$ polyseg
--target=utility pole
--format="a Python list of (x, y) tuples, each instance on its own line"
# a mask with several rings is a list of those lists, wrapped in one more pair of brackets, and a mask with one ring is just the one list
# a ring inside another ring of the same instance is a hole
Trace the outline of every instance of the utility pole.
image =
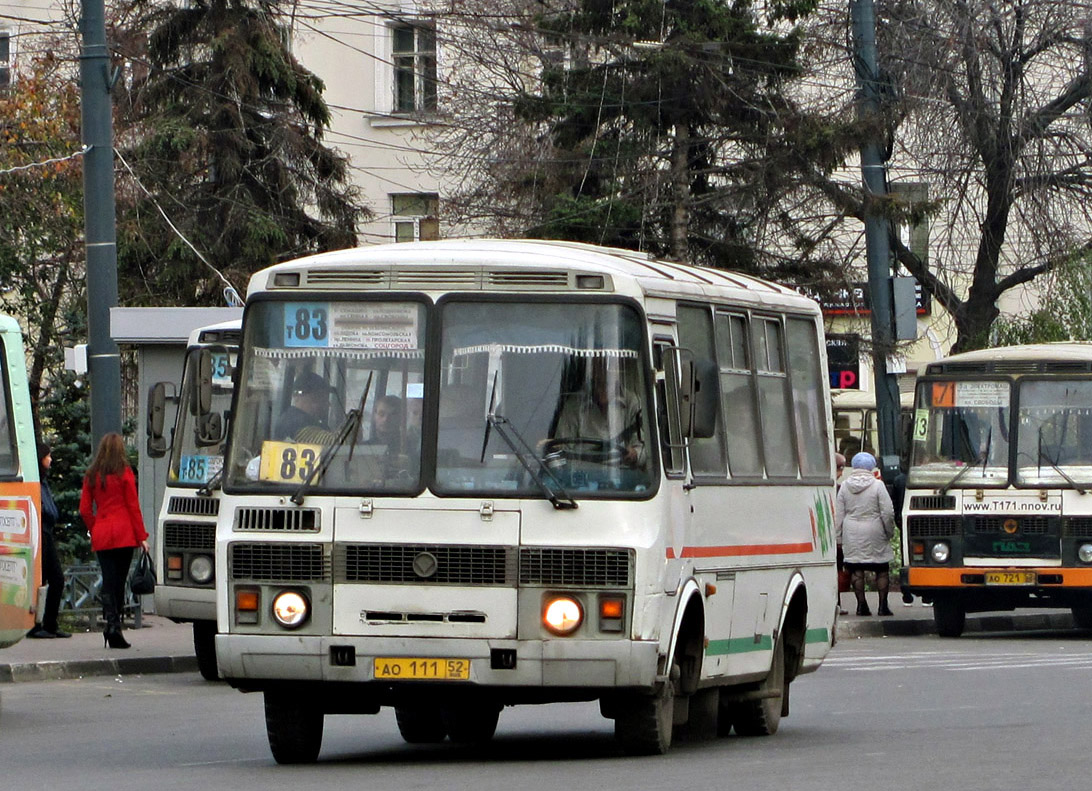
[(120, 358), (118, 347), (110, 335), (110, 309), (117, 304), (117, 268), (110, 61), (106, 44), (104, 0), (82, 0), (81, 31), (82, 36), (81, 63), (82, 132), (83, 142), (88, 148), (83, 165), (86, 266), (88, 309), (88, 367), (90, 379), (92, 452), (102, 436), (121, 429)]
[[(900, 401), (896, 375), (888, 373), (888, 358), (894, 350), (891, 272), (888, 221), (883, 212), (883, 205), (886, 194), (886, 173), (880, 142), (874, 133), (862, 146), (860, 154), (865, 201), (865, 238), (871, 311), (872, 357), (879, 443), (880, 464), (885, 480), (891, 482), (898, 471), (898, 422)], [(858, 117), (866, 121), (878, 119), (881, 107), (877, 86), (878, 73), (875, 36), (875, 16), (873, 0), (849, 0), (853, 41), (853, 57), (858, 86)]]

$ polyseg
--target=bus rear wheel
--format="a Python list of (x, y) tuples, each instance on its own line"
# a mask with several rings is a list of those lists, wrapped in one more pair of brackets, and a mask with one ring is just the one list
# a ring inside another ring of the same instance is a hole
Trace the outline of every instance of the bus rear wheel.
[(264, 696), (266, 726), (269, 745), (274, 758), (278, 764), (299, 764), (315, 762), (320, 752), (324, 725), (324, 715), (322, 711), (296, 700), (291, 694), (278, 691), (265, 691)]
[(410, 744), (417, 744), (438, 743), (443, 741), (447, 735), (447, 730), (441, 718), (440, 711), (435, 707), (395, 705), (395, 713), (397, 726), (404, 741)]
[(966, 612), (962, 605), (957, 602), (944, 598), (935, 598), (933, 608), (933, 615), (938, 635), (947, 638), (957, 638), (961, 636), (965, 626)]
[(490, 741), (495, 733), (499, 718), (501, 707), (494, 704), (465, 704), (443, 709), (442, 719), (449, 737), (453, 742), (463, 744), (479, 744)]
[(743, 701), (735, 705), (733, 714), (735, 731), (740, 736), (764, 736), (773, 735), (778, 729), (782, 714), (783, 702), (788, 693), (788, 685), (785, 672), (785, 650), (783, 638), (780, 635), (774, 647), (771, 669), (767, 677), (759, 687), (757, 699)]

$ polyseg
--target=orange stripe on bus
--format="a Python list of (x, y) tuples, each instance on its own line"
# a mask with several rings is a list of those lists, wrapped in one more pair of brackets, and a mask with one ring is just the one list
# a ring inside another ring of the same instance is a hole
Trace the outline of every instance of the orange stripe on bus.
[(971, 585), (962, 582), (961, 578), (965, 574), (980, 576), (989, 571), (1031, 571), (1039, 575), (1062, 576), (1062, 583), (1046, 583), (1045, 587), (1092, 587), (1092, 568), (1030, 567), (1014, 567), (998, 566), (994, 567), (928, 568), (909, 567), (908, 572), (909, 583), (913, 586), (958, 587), (968, 587), (981, 588), (986, 586), (980, 583)]
[(814, 551), (814, 544), (809, 543), (750, 545), (707, 547), (684, 547), (680, 555), (676, 555), (672, 546), (666, 549), (667, 559), (686, 558), (701, 558), (747, 556), (778, 554), (788, 554), (809, 553)]

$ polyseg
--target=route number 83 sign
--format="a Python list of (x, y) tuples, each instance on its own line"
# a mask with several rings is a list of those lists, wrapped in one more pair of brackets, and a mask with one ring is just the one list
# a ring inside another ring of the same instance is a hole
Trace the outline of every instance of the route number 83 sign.
[(265, 441), (262, 445), (259, 480), (280, 483), (297, 483), (306, 480), (320, 462), (323, 446), (316, 444)]

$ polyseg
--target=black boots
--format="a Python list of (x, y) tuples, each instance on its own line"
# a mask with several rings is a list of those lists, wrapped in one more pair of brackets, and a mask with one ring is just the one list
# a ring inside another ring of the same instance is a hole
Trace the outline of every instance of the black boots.
[(128, 649), (132, 645), (122, 636), (122, 622), (121, 615), (116, 602), (111, 594), (101, 593), (100, 597), (103, 605), (103, 615), (105, 623), (104, 636), (104, 647), (123, 649)]

